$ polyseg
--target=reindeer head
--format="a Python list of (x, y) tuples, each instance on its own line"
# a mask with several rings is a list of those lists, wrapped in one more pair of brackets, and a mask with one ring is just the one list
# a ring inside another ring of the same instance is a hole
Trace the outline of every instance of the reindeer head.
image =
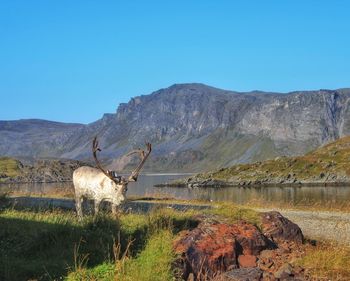
[(141, 160), (137, 166), (132, 172), (129, 177), (126, 178), (122, 176), (118, 176), (116, 172), (104, 169), (99, 161), (97, 157), (97, 152), (101, 151), (96, 136), (93, 141), (92, 149), (94, 158), (97, 166), (110, 180), (110, 184), (117, 190), (125, 197), (127, 191), (127, 187), (130, 182), (136, 182), (138, 178), (140, 171), (152, 150), (152, 147), (150, 143), (146, 143), (147, 152), (141, 149), (137, 149), (132, 151), (127, 154), (127, 156), (134, 154), (139, 154)]

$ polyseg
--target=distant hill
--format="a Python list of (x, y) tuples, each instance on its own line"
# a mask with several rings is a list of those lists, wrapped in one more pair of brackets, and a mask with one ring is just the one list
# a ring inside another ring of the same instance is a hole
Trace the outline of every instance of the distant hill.
[(6, 121), (0, 121), (0, 156), (29, 157), (59, 157), (66, 152), (70, 148), (69, 143), (71, 143), (74, 133), (83, 129), (87, 126), (86, 125), (62, 123), (36, 119), (26, 119), (28, 120)]
[(91, 159), (91, 142), (94, 136), (98, 135), (102, 149), (101, 158), (110, 164), (110, 168), (120, 170), (130, 170), (133, 166), (128, 159), (116, 159), (131, 149), (142, 145), (146, 141), (152, 142), (154, 148), (150, 160), (146, 164), (145, 169), (155, 171), (205, 171), (237, 164), (272, 159), (278, 156), (288, 156), (301, 155), (326, 143), (350, 134), (350, 89), (306, 91), (300, 91), (284, 94), (255, 91), (246, 93), (223, 90), (200, 84), (176, 84), (168, 88), (161, 89), (148, 95), (144, 95), (133, 98), (126, 104), (120, 104), (115, 114), (106, 114), (99, 120), (90, 124), (68, 124), (39, 120), (0, 121), (0, 155), (26, 158), (51, 157), (77, 159), (86, 161)]
[(274, 160), (270, 160), (248, 164), (235, 165), (231, 167), (212, 172), (197, 175), (186, 182), (187, 185), (192, 186), (234, 185), (251, 185), (274, 184), (303, 184), (346, 183), (350, 184), (350, 136), (347, 136), (304, 155), (297, 157), (278, 157)]
[(35, 162), (32, 165), (24, 164), (20, 161), (16, 159), (8, 157), (0, 157), (0, 183), (18, 183), (41, 182), (58, 182), (71, 181), (73, 172), (75, 169), (85, 164), (79, 161), (73, 160), (55, 160), (49, 159), (33, 161)]

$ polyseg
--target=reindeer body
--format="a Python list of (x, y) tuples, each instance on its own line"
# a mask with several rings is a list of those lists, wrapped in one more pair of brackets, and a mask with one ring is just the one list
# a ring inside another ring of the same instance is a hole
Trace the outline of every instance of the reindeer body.
[(83, 214), (82, 209), (82, 204), (83, 198), (94, 199), (95, 215), (98, 213), (100, 204), (103, 200), (112, 203), (112, 212), (116, 213), (117, 206), (121, 204), (126, 198), (127, 187), (129, 182), (137, 181), (139, 173), (151, 151), (151, 144), (147, 143), (147, 152), (140, 149), (135, 150), (130, 152), (128, 155), (134, 154), (136, 153), (140, 155), (141, 160), (139, 164), (128, 178), (120, 177), (116, 177), (114, 172), (103, 169), (97, 157), (97, 152), (102, 150), (98, 146), (97, 136), (93, 141), (92, 150), (94, 158), (96, 162), (97, 168), (85, 166), (76, 169), (73, 174), (73, 181), (75, 192), (76, 209), (79, 217), (82, 218)]
[(86, 166), (84, 166), (75, 170), (73, 174), (73, 182), (75, 190), (76, 205), (76, 209), (79, 216), (82, 217), (82, 207), (81, 205), (84, 197), (94, 200), (95, 214), (99, 211), (100, 202), (105, 201), (112, 203), (112, 212), (115, 213), (117, 206), (121, 204), (126, 198), (127, 185), (122, 183), (118, 184), (105, 175), (105, 174), (98, 169)]

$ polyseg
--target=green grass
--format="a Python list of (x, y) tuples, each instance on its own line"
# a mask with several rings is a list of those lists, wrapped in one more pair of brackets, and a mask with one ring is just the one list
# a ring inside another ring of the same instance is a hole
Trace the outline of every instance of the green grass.
[(171, 231), (166, 229), (152, 234), (147, 240), (145, 248), (137, 255), (133, 257), (124, 256), (113, 263), (105, 263), (89, 269), (85, 268), (80, 268), (70, 274), (67, 278), (68, 281), (99, 280), (112, 281), (112, 280), (135, 281), (135, 280), (142, 281), (165, 281), (174, 279), (173, 272), (171, 265), (175, 258), (172, 248), (173, 235)]
[[(132, 240), (131, 245), (127, 253), (118, 251), (117, 257), (113, 263), (106, 263), (90, 269), (85, 267), (77, 269), (69, 274), (68, 280), (72, 281), (89, 280), (120, 280), (131, 281), (135, 280), (146, 281), (150, 280), (159, 281), (173, 280), (173, 274), (171, 265), (175, 258), (172, 248), (173, 237), (180, 231), (184, 229), (189, 229), (196, 226), (197, 222), (192, 217), (197, 213), (194, 211), (178, 212), (171, 209), (158, 208), (147, 214), (128, 214), (120, 216), (120, 222), (125, 234), (134, 234), (137, 238)], [(142, 251), (135, 251), (131, 250), (136, 245)], [(145, 243), (144, 247), (139, 245)]]
[[(103, 214), (96, 217), (86, 216), (82, 222), (78, 221), (74, 212), (52, 211), (41, 212), (27, 211), (18, 211), (5, 209), (0, 214), (0, 280), (26, 280), (30, 279), (51, 280), (66, 276), (69, 272), (76, 277), (75, 273), (88, 272), (93, 272), (99, 275), (110, 274), (109, 265), (119, 260), (120, 255), (115, 253), (116, 244), (121, 254), (128, 250), (128, 255), (130, 259), (125, 265), (129, 273), (136, 270), (133, 264), (137, 260), (138, 265), (146, 261), (148, 257), (154, 258), (151, 263), (156, 264), (159, 257), (151, 254), (153, 248), (160, 246), (164, 257), (172, 255), (166, 242), (171, 243), (173, 235), (184, 229), (188, 229), (196, 226), (197, 222), (192, 218), (195, 213), (193, 211), (179, 212), (169, 209), (156, 209), (147, 214), (121, 214), (117, 219), (108, 214)], [(158, 268), (151, 265), (144, 265), (151, 269), (158, 270)], [(170, 261), (165, 259), (166, 264), (170, 265)], [(97, 276), (97, 280), (102, 280)]]
[(78, 245), (80, 254), (88, 257), (86, 264), (88, 266), (93, 266), (103, 262), (111, 256), (113, 243), (116, 235), (120, 230), (119, 222), (107, 216), (102, 216), (94, 220), (90, 217), (86, 218), (83, 222), (79, 223), (73, 213), (51, 212), (38, 213), (34, 212), (22, 212), (7, 210), (0, 214), (0, 280), (26, 280), (32, 278), (36, 278), (40, 280), (49, 280), (64, 275), (68, 269), (73, 267), (76, 261), (74, 256), (75, 250)]
[(114, 263), (110, 262), (111, 263), (104, 263), (92, 268), (86, 268), (82, 267), (75, 270), (74, 272), (70, 273), (66, 279), (69, 281), (96, 281), (100, 280), (107, 281), (111, 281), (115, 280), (114, 277), (116, 273), (116, 267)]
[(221, 203), (217, 203), (213, 205), (213, 208), (206, 210), (205, 213), (216, 215), (224, 219), (226, 219), (227, 222), (231, 223), (235, 223), (242, 220), (246, 221), (255, 225), (259, 227), (261, 224), (261, 218), (258, 212), (251, 209), (240, 206), (235, 205), (231, 203), (223, 202)]
[(174, 278), (171, 266), (172, 263), (175, 259), (175, 255), (173, 252), (172, 245), (173, 235), (171, 231), (165, 229), (151, 235), (147, 242), (145, 249), (134, 259), (129, 259), (116, 265), (117, 271), (116, 269), (115, 279), (120, 280), (131, 281), (135, 280), (144, 281), (152, 280), (157, 281), (171, 280)]

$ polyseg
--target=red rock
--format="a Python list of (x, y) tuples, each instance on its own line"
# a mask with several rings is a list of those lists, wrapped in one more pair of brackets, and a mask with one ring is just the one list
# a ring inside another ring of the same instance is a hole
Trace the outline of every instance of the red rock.
[(268, 239), (253, 225), (245, 222), (241, 222), (232, 226), (232, 233), (235, 237), (242, 248), (243, 254), (248, 255), (258, 255), (260, 252), (268, 247), (269, 243)]
[(185, 232), (175, 241), (174, 246), (175, 251), (180, 257), (177, 263), (182, 268), (181, 278), (186, 280), (191, 272), (196, 276), (204, 275), (210, 277), (214, 276), (221, 272), (238, 267), (237, 258), (240, 254), (247, 255), (257, 255), (268, 246), (268, 241), (254, 225), (243, 222), (231, 225), (222, 223), (200, 223), (197, 228)]
[(240, 255), (238, 258), (238, 262), (240, 267), (247, 268), (252, 267), (256, 267), (256, 265), (257, 257), (253, 255)]

